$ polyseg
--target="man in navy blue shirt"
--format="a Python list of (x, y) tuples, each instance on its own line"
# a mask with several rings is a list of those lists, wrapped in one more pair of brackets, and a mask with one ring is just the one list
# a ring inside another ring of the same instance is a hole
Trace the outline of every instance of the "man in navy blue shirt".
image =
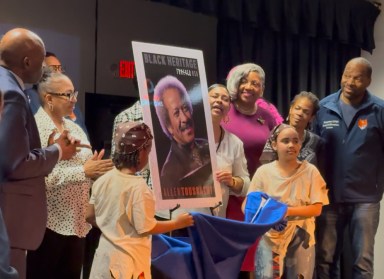
[(370, 62), (359, 56), (349, 61), (344, 70), (341, 81), (341, 89), (337, 92), (328, 96), (321, 101), (314, 128), (315, 132), (322, 137), (325, 143), (324, 150), (324, 174), (329, 190), (330, 205), (323, 207), (322, 215), (317, 218), (317, 251), (316, 264), (317, 278), (339, 278), (340, 272), (339, 262), (344, 240), (344, 232), (348, 228), (349, 237), (353, 267), (351, 271), (353, 278), (373, 278), (374, 242), (379, 222), (380, 206), (384, 188), (384, 101), (370, 94), (367, 89), (371, 82), (372, 68)]

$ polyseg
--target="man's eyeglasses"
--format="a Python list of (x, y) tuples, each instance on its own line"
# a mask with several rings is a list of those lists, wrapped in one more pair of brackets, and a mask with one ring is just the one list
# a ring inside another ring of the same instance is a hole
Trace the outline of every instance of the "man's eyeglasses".
[(64, 73), (65, 71), (64, 67), (61, 65), (47, 65), (47, 66), (51, 71), (55, 72)]
[(78, 91), (74, 91), (76, 92), (61, 93), (53, 92), (47, 92), (47, 93), (55, 96), (59, 96), (66, 97), (68, 101), (74, 101), (76, 99), (77, 101)]

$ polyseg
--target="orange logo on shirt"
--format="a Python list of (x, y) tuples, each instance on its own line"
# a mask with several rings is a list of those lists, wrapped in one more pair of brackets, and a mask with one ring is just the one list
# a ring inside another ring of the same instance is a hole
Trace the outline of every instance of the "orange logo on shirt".
[(358, 127), (362, 130), (366, 128), (368, 124), (368, 120), (366, 119), (358, 119)]

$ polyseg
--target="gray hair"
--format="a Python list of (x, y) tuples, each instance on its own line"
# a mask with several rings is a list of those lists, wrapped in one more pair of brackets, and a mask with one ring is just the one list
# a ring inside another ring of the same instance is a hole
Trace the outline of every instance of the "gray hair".
[(193, 113), (193, 110), (190, 98), (185, 87), (180, 80), (173, 76), (169, 75), (159, 80), (157, 84), (154, 89), (154, 95), (155, 107), (156, 113), (163, 131), (168, 137), (168, 138), (172, 139), (172, 136), (168, 130), (168, 125), (169, 127), (170, 121), (168, 111), (165, 107), (163, 103), (163, 95), (166, 90), (172, 88), (178, 90), (181, 96), (184, 104), (186, 103), (191, 114)]
[(250, 72), (254, 72), (258, 73), (262, 82), (262, 85), (264, 89), (265, 83), (265, 73), (263, 69), (259, 65), (252, 63), (246, 63), (244, 64), (238, 65), (231, 69), (227, 77), (227, 88), (231, 97), (232, 101), (237, 99), (239, 84), (242, 78), (247, 77)]
[(218, 83), (214, 84), (213, 84), (208, 87), (208, 92), (209, 92), (214, 89), (217, 88), (224, 88), (229, 94), (227, 87), (225, 85)]
[(51, 87), (53, 87), (55, 83), (56, 83), (60, 80), (65, 78), (70, 80), (70, 78), (66, 75), (62, 73), (58, 72), (54, 72), (49, 69), (50, 68), (45, 68), (42, 77), (37, 85), (37, 90), (39, 95), (40, 101), (43, 106), (44, 102), (44, 97), (47, 92), (51, 92), (55, 90)]

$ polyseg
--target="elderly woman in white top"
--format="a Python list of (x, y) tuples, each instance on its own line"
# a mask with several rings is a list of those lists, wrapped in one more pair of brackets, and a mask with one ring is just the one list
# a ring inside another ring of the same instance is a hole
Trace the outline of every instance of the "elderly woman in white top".
[(220, 84), (214, 84), (209, 87), (208, 93), (212, 119), (213, 129), (216, 146), (216, 150), (218, 170), (215, 174), (216, 178), (221, 184), (223, 204), (219, 209), (218, 215), (222, 217), (226, 217), (226, 211), (229, 195), (230, 193), (244, 197), (247, 192), (250, 181), (242, 142), (238, 137), (222, 128), (221, 123), (227, 121), (228, 117), (227, 115), (230, 108), (230, 96), (228, 91), (224, 85)]
[[(27, 261), (27, 278), (80, 278), (84, 252), (85, 238), (91, 227), (85, 220), (85, 216), (92, 180), (113, 168), (112, 160), (101, 160), (104, 151), (92, 153), (89, 148), (81, 148), (72, 159), (59, 161), (51, 173), (46, 179), (47, 208), (48, 212), (47, 228), (42, 244), (36, 251), (28, 252)], [(88, 143), (87, 137), (79, 125), (64, 118), (71, 114), (77, 101), (77, 92), (68, 76), (61, 73), (46, 72), (38, 86), (38, 90), (42, 106), (35, 115), (42, 147), (47, 146), (48, 142), (52, 142), (59, 134), (66, 130), (74, 137), (80, 139), (82, 143)]]

